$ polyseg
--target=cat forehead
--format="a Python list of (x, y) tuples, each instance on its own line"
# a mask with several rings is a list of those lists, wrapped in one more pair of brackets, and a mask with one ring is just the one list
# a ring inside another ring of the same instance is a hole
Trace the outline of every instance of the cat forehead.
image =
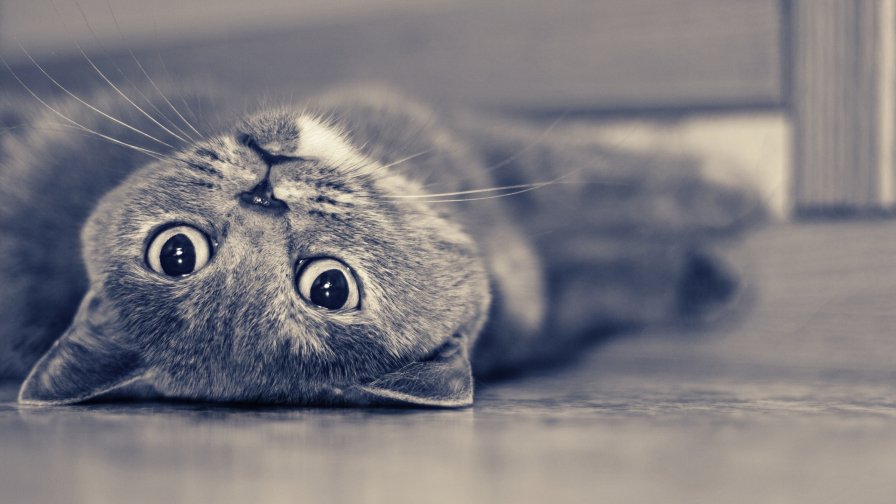
[[(320, 117), (309, 113), (299, 115), (270, 113), (258, 115), (245, 123), (243, 132), (253, 139), (260, 148), (271, 155), (312, 159), (331, 166), (348, 166), (355, 167), (370, 164), (371, 160), (362, 154), (350, 141), (347, 134), (337, 126), (328, 123)], [(225, 148), (234, 156), (245, 149), (236, 138), (224, 137), (223, 141)]]

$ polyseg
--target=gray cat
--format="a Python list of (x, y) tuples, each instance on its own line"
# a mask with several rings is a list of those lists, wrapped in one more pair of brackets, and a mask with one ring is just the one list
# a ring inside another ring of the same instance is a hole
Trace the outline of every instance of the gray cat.
[(4, 106), (0, 172), (0, 378), (23, 379), (19, 401), (28, 404), (68, 404), (98, 397), (149, 395), (191, 400), (308, 404), (396, 404), (459, 407), (473, 403), (473, 377), (511, 373), (575, 351), (589, 338), (628, 328), (702, 320), (736, 302), (741, 282), (711, 250), (714, 242), (737, 234), (762, 214), (751, 191), (720, 186), (702, 178), (694, 161), (625, 153), (596, 143), (584, 128), (566, 127), (550, 131), (461, 112), (437, 113), (396, 93), (376, 88), (356, 88), (330, 93), (298, 106), (271, 107), (232, 121), (225, 114), (216, 127), (194, 117), (175, 117), (167, 100), (152, 98), (139, 110), (114, 92), (99, 92), (86, 100), (103, 115), (74, 99), (41, 102), (11, 100)]

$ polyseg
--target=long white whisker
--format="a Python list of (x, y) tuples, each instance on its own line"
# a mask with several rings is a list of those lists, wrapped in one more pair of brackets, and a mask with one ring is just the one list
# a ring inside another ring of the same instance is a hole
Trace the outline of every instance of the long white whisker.
[(190, 135), (175, 123), (154, 104), (151, 100), (140, 88), (137, 84), (124, 73), (121, 69), (116, 67), (119, 73), (143, 99), (164, 121), (192, 142), (196, 143), (196, 139)]
[(167, 147), (174, 148), (174, 146), (136, 128), (98, 109), (85, 101), (67, 89), (47, 72), (17, 40), (18, 45), (31, 62), (38, 68), (38, 70), (60, 89), (74, 99), (91, 110), (112, 121), (143, 136)]
[[(168, 99), (156, 84), (137, 57), (123, 35), (123, 31), (111, 5), (111, 3), (107, 0), (106, 4), (117, 30), (119, 36), (125, 44), (126, 49), (138, 68), (154, 89), (169, 106), (177, 113), (177, 111)], [(143, 96), (156, 112), (160, 114), (169, 124), (185, 136), (195, 143), (197, 140), (176, 124), (163, 113), (138, 88), (138, 92)], [(198, 131), (196, 132), (201, 137)], [(129, 82), (131, 81), (125, 77)], [(190, 125), (184, 121), (188, 126)]]
[(462, 202), (486, 200), (506, 197), (526, 193), (552, 184), (547, 182), (542, 184), (517, 191), (498, 195), (470, 198), (443, 199), (429, 200), (424, 200), (424, 203), (443, 203)]
[(432, 151), (432, 149), (427, 149), (427, 150), (411, 155), (388, 164), (381, 166), (380, 169), (387, 169), (394, 166), (398, 165), (416, 158), (426, 154)]
[[(514, 162), (525, 153), (543, 141), (551, 131), (571, 114), (572, 108), (568, 108), (536, 136), (533, 140), (510, 156), (495, 164), (485, 167), (482, 173), (487, 174), (504, 167)], [(440, 184), (438, 181), (424, 185), (424, 187), (429, 187)], [(470, 177), (466, 177), (468, 180)]]
[[(553, 185), (564, 183), (584, 183), (582, 182), (561, 182), (568, 178), (581, 172), (583, 170), (579, 169), (566, 173), (548, 181), (526, 184), (521, 184), (517, 185), (457, 192), (426, 195), (412, 195), (407, 197), (424, 201), (426, 203), (439, 203), (456, 202), (475, 201), (501, 198), (526, 193), (534, 190)], [(450, 196), (468, 194), (472, 194), (505, 190), (517, 189), (521, 189), (519, 190), (503, 194), (471, 198), (437, 199), (442, 196)], [(402, 196), (392, 196), (392, 198), (399, 198)], [(427, 198), (437, 198), (435, 199), (425, 199)]]
[[(203, 136), (174, 106), (163, 94), (162, 96), (166, 102), (183, 122), (198, 135), (201, 139)], [(172, 77), (165, 64), (160, 52), (157, 52), (162, 68), (169, 80), (173, 81)], [(186, 102), (181, 95), (180, 100), (190, 113), (195, 117), (197, 116), (192, 110), (187, 102)], [(153, 82), (153, 85), (160, 94), (162, 94)]]
[[(399, 159), (389, 164), (378, 166), (371, 162), (365, 163), (359, 163), (355, 165), (344, 167), (349, 173), (357, 173), (363, 170), (373, 168), (379, 170), (384, 170), (431, 152), (432, 148), (427, 150)], [(357, 151), (362, 151), (370, 143), (369, 141), (356, 148)]]
[(540, 187), (552, 183), (550, 182), (537, 183), (521, 184), (471, 190), (428, 194), (410, 195), (400, 195), (382, 196), (391, 199), (421, 199), (437, 197), (459, 196), (460, 195), (494, 192), (509, 190)]
[(166, 159), (176, 159), (138, 146), (134, 146), (111, 138), (100, 135), (94, 131), (85, 129), (84, 127), (59, 122), (51, 124), (54, 127), (44, 126), (33, 126), (35, 125), (22, 126), (18, 129), (32, 131), (63, 132), (67, 131), (77, 133), (86, 137), (92, 137), (107, 141), (115, 145), (124, 146), (128, 148), (132, 148), (137, 147), (140, 152), (154, 158), (159, 160)]
[(81, 130), (95, 135), (106, 140), (119, 145), (130, 148), (159, 159), (167, 158), (164, 154), (131, 144), (103, 134), (82, 125), (63, 114), (50, 105), (34, 92), (19, 76), (1, 55), (0, 60), (14, 78), (31, 96), (57, 116)]
[(562, 122), (569, 114), (570, 110), (569, 109), (556, 119), (547, 127), (541, 131), (539, 135), (528, 144), (509, 157), (500, 162), (488, 167), (483, 172), (488, 173), (508, 165), (516, 160), (528, 151), (542, 142), (552, 130)]
[[(133, 101), (122, 91), (103, 73), (86, 53), (78, 41), (73, 40), (76, 47), (87, 62), (98, 75), (124, 99), (148, 119), (166, 132), (180, 141), (186, 143), (187, 140), (164, 126)], [(81, 15), (86, 25), (96, 39), (98, 40), (98, 36), (92, 27), (83, 9), (78, 0), (73, 0)]]
[(57, 132), (67, 130), (71, 131), (72, 130), (83, 134), (87, 134), (84, 130), (70, 124), (58, 123), (53, 123), (51, 127), (41, 126), (39, 127), (32, 124), (21, 124), (14, 126), (0, 128), (0, 131), (11, 131), (15, 130), (28, 131), (34, 130), (35, 131), (48, 131)]
[(594, 180), (580, 181), (561, 181), (562, 177), (551, 181), (512, 185), (470, 190), (451, 192), (411, 195), (386, 195), (377, 197), (389, 199), (423, 199), (431, 197), (442, 197), (471, 194), (502, 191), (507, 190), (531, 188), (539, 188), (547, 185), (560, 184), (569, 184), (578, 185), (589, 184), (612, 185), (627, 185), (623, 182), (605, 181)]

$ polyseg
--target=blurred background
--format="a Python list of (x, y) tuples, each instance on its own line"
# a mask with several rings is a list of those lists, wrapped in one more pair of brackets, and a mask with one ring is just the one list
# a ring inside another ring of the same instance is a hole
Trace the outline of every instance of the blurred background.
[[(788, 214), (787, 126), (781, 113), (785, 104), (784, 33), (787, 10), (779, 0), (630, 0), (559, 0), (550, 2), (506, 0), (352, 0), (336, 2), (322, 0), (245, 2), (234, 0), (209, 2), (114, 0), (6, 0), (0, 4), (0, 52), (30, 85), (47, 93), (59, 93), (29, 60), (20, 45), (69, 89), (89, 89), (103, 83), (81, 56), (79, 46), (113, 79), (124, 73), (137, 82), (146, 81), (128, 51), (132, 51), (154, 79), (213, 82), (252, 102), (267, 96), (301, 96), (342, 83), (365, 81), (391, 84), (440, 107), (475, 106), (547, 120), (563, 116), (566, 123), (584, 119), (601, 125), (610, 142), (625, 147), (688, 151), (705, 157), (710, 172), (757, 185), (778, 216)], [(19, 88), (7, 72), (0, 72), (0, 83), (7, 91)]]
[(651, 109), (696, 109), (775, 108), (783, 104), (781, 48), (782, 12), (778, 0), (679, 0), (660, 2), (653, 0), (610, 1), (560, 0), (549, 2), (499, 0), (484, 2), (469, 0), (353, 0), (333, 2), (322, 0), (249, 2), (229, 0), (211, 2), (111, 0), (45, 0), (29, 2), (3, 1), (0, 42), (4, 58), (22, 61), (19, 42), (41, 61), (79, 60), (76, 40), (92, 55), (111, 55), (132, 49), (152, 62), (153, 51), (160, 50), (173, 71), (198, 71), (229, 79), (245, 91), (312, 88), (342, 80), (383, 80), (397, 83), (430, 100), (456, 100), (536, 112), (553, 112), (573, 107), (578, 112), (622, 112)]

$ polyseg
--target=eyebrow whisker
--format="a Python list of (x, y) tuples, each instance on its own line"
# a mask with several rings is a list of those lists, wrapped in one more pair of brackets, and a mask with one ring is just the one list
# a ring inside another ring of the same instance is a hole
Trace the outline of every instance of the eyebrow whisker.
[(386, 195), (381, 197), (389, 199), (422, 199), (455, 196), (510, 190), (529, 188), (536, 188), (551, 184), (552, 181), (545, 182), (513, 185), (479, 189), (462, 191), (448, 192), (430, 194), (408, 195)]
[(394, 166), (398, 165), (416, 158), (429, 153), (434, 149), (428, 149), (423, 151), (422, 151), (415, 154), (411, 155), (381, 166), (380, 169), (387, 169)]
[[(150, 84), (163, 100), (187, 126), (191, 129), (201, 138), (204, 136), (184, 118), (161, 90), (146, 70), (129, 45), (126, 43), (126, 49), (141, 72), (146, 78)], [(198, 141), (172, 121), (156, 107), (150, 102), (154, 109), (181, 133), (194, 142)], [(112, 8), (111, 3), (107, 0), (107, 6), (120, 37), (124, 40), (124, 36), (119, 22)], [(166, 67), (165, 72), (170, 76)], [(189, 110), (189, 105), (184, 103)]]
[[(148, 78), (155, 89), (169, 106), (182, 121), (201, 138), (204, 138), (203, 134), (198, 131), (178, 110), (168, 99), (156, 85), (152, 79), (147, 75)], [(159, 61), (164, 72), (168, 77), (169, 80), (173, 80), (162, 57), (161, 52), (157, 52)], [(197, 116), (188, 103), (181, 95), (180, 97), (180, 101), (192, 115), (196, 118)]]
[[(174, 146), (155, 137), (100, 110), (82, 99), (70, 91), (48, 73), (30, 54), (21, 43), (17, 43), (27, 57), (43, 75), (47, 77), (51, 82), (68, 95), (91, 110), (112, 121), (126, 128), (169, 148), (174, 148)], [(11, 69), (7, 64), (7, 68)]]
[(467, 198), (444, 199), (424, 200), (422, 201), (427, 204), (436, 203), (445, 203), (460, 202), (475, 201), (495, 199), (521, 194), (532, 191), (552, 184), (549, 183), (543, 183), (528, 188), (508, 193), (481, 197)]
[[(80, 53), (94, 71), (115, 91), (125, 100), (139, 111), (143, 115), (157, 126), (170, 135), (182, 142), (188, 142), (185, 138), (177, 134), (162, 124), (139, 106), (108, 78), (98, 67), (90, 57), (86, 53), (81, 45), (77, 40), (73, 40), (73, 42)], [(98, 40), (98, 36), (89, 21), (83, 9), (78, 0), (73, 0), (80, 13), (87, 27), (92, 34), (95, 40)], [(120, 73), (124, 73), (116, 65)], [(55, 2), (53, 4), (55, 9)]]
[(57, 116), (64, 120), (83, 132), (89, 133), (115, 144), (123, 146), (145, 154), (158, 159), (175, 159), (161, 153), (128, 143), (104, 134), (100, 133), (77, 122), (60, 112), (44, 100), (29, 87), (12, 68), (4, 58), (0, 55), (0, 60), (18, 83), (34, 98), (41, 104)]

